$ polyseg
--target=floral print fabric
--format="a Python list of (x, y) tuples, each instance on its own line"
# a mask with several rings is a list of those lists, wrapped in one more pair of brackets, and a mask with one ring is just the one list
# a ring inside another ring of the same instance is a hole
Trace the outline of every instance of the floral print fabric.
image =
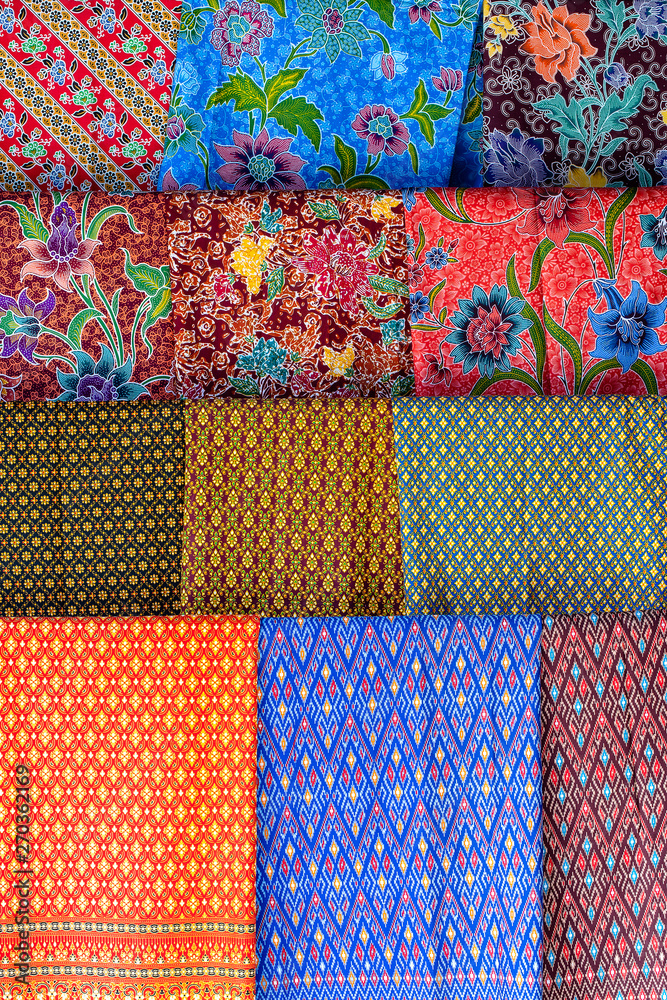
[(485, 114), (488, 125), (485, 146), (485, 181), (490, 185), (532, 187), (551, 184), (590, 187), (630, 184), (648, 186), (667, 183), (667, 103), (663, 71), (667, 53), (667, 4), (650, 0), (596, 0), (592, 3), (575, 0), (563, 4), (550, 0), (525, 0), (522, 4), (492, 0), (486, 21), (484, 78)]
[(469, 191), (431, 190), (418, 194), (406, 217), (410, 279), (411, 326), (417, 395), (518, 395), (667, 394), (667, 191), (660, 189), (606, 190), (541, 188)]
[(169, 228), (176, 345), (176, 390), (191, 399), (206, 396), (308, 397), (329, 394), (348, 396), (395, 396), (413, 391), (410, 333), (406, 327), (408, 293), (403, 205), (399, 195), (360, 193), (312, 193), (249, 195), (209, 194), (173, 195), (170, 201)]
[(161, 157), (169, 103), (180, 5), (174, 0), (139, 3), (128, 0), (6, 0), (0, 11), (0, 191), (57, 191), (65, 195), (74, 190), (102, 190), (113, 194), (155, 190)]
[(83, 406), (77, 403), (7, 404), (0, 408), (0, 439), (5, 457), (2, 465), (3, 493), (9, 500), (0, 538), (1, 578), (0, 613), (10, 617), (42, 615), (176, 613), (180, 608), (180, 567), (183, 508), (184, 443), (183, 403), (154, 402), (148, 405), (130, 402)]
[(0, 305), (0, 398), (6, 401), (49, 400), (89, 402), (159, 398), (175, 395), (170, 382), (173, 359), (173, 333), (166, 233), (166, 199), (143, 195), (114, 200), (101, 193), (58, 195), (7, 195), (0, 200), (0, 231), (2, 238)]
[(401, 188), (422, 183), (448, 183), (463, 101), (463, 87), (479, 5), (478, 0), (279, 0), (228, 0), (204, 3), (188, 0), (183, 9), (173, 95), (166, 130), (165, 156), (160, 179), (161, 188), (222, 188), (253, 192), (325, 187), (367, 188)]
[(414, 613), (561, 613), (619, 611), (662, 606), (667, 598), (667, 405), (664, 400), (626, 397), (402, 399), (393, 403), (407, 609)]
[(186, 492), (183, 549), (182, 599), (185, 610), (219, 612), (304, 615), (399, 613), (403, 604), (398, 498), (390, 403), (382, 400), (282, 400), (273, 402), (249, 399), (186, 404)]

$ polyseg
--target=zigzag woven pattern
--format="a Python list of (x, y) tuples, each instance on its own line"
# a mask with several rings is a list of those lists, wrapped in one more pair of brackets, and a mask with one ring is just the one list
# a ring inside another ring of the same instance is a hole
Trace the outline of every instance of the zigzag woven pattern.
[(667, 707), (667, 617), (664, 611), (638, 614), (546, 618), (542, 646), (542, 692), (545, 876), (545, 997), (549, 1000), (642, 1000), (663, 996), (667, 975), (664, 885), (667, 872)]
[(661, 605), (667, 595), (667, 439), (665, 433), (665, 400), (653, 398), (610, 397), (554, 398), (480, 398), (401, 399), (394, 406), (407, 610), (418, 613), (457, 612), (479, 613), (624, 611)]
[(260, 630), (258, 788), (258, 993), (262, 997), (401, 1000), (446, 996), (456, 1000), (527, 1000), (540, 996), (542, 947), (539, 704), (538, 650), (542, 626), (534, 616), (467, 617), (263, 619)]

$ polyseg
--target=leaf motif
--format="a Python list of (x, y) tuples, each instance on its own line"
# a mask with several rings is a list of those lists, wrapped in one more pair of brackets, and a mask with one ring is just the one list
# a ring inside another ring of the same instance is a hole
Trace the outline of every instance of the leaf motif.
[(606, 247), (599, 238), (588, 233), (576, 233), (570, 232), (563, 242), (567, 244), (577, 243), (586, 245), (595, 250), (600, 256), (605, 264), (609, 277), (613, 277), (614, 271), (614, 265), (613, 260)]
[(356, 175), (345, 182), (345, 188), (349, 190), (369, 189), (374, 190), (388, 190), (390, 185), (383, 179), (370, 174)]
[(434, 313), (434, 303), (437, 296), (442, 289), (446, 286), (447, 282), (447, 278), (443, 278), (440, 282), (438, 282), (430, 292), (428, 297), (429, 299), (429, 309), (431, 313)]
[(470, 124), (477, 118), (481, 111), (482, 107), (482, 99), (480, 95), (476, 94), (467, 105), (462, 118), (462, 124)]
[(569, 139), (579, 140), (585, 144), (589, 141), (583, 113), (583, 101), (573, 99), (568, 105), (560, 92), (552, 97), (535, 102), (533, 106), (535, 110), (542, 112), (548, 120), (554, 122), (559, 128), (562, 135)]
[(659, 395), (657, 382), (655, 374), (648, 364), (640, 358), (636, 360), (630, 369), (640, 376), (646, 387), (648, 395)]
[(611, 260), (614, 261), (614, 230), (619, 218), (631, 203), (636, 195), (637, 191), (636, 188), (627, 188), (614, 200), (605, 216), (605, 223), (604, 227), (606, 248)]
[(517, 381), (530, 386), (537, 395), (543, 396), (544, 393), (542, 388), (531, 375), (517, 368), (511, 368), (509, 372), (496, 371), (491, 379), (483, 375), (475, 384), (469, 392), (469, 396), (474, 397), (482, 395), (490, 385), (505, 381)]
[(278, 123), (282, 127), (296, 137), (299, 128), (310, 141), (318, 152), (321, 144), (321, 132), (316, 120), (325, 120), (322, 112), (313, 104), (309, 102), (303, 97), (289, 97), (284, 99), (271, 110), (270, 114)]
[[(537, 381), (541, 387), (543, 380), (543, 374), (546, 358), (546, 337), (544, 329), (539, 317), (530, 304), (526, 302), (520, 314), (531, 323), (529, 333), (535, 351), (536, 361), (536, 373)], [(515, 272), (515, 255), (513, 255), (507, 265), (506, 274), (507, 285), (511, 296), (525, 300), (517, 280)]]
[(547, 332), (567, 351), (573, 361), (575, 379), (574, 394), (578, 396), (582, 375), (582, 357), (579, 345), (569, 332), (562, 328), (551, 316), (547, 308), (546, 303), (543, 303), (543, 316)]
[(340, 164), (340, 173), (341, 183), (356, 175), (357, 163), (357, 154), (353, 147), (347, 145), (338, 135), (334, 135), (334, 148)]
[(284, 284), (284, 267), (278, 267), (268, 273), (267, 280), (267, 301), (271, 301), (282, 291)]
[(387, 242), (387, 238), (384, 232), (381, 232), (377, 242), (373, 248), (367, 253), (367, 259), (375, 259), (379, 257), (385, 249)]
[(267, 99), (269, 110), (274, 107), (278, 100), (283, 94), (297, 86), (308, 70), (301, 68), (293, 68), (291, 69), (282, 69), (272, 77), (268, 79), (264, 87), (264, 91)]
[(101, 317), (102, 313), (98, 310), (93, 308), (84, 308), (77, 313), (72, 319), (69, 324), (66, 336), (69, 343), (79, 349), (81, 345), (81, 336), (84, 328), (87, 322), (94, 318)]
[(654, 91), (658, 90), (658, 84), (647, 74), (642, 74), (625, 88), (622, 97), (614, 90), (600, 109), (597, 124), (597, 135), (604, 136), (615, 131), (623, 131), (626, 127), (626, 119), (636, 114), (643, 99), (644, 90), (647, 88)]
[(367, 311), (378, 318), (384, 319), (388, 319), (395, 315), (405, 304), (401, 302), (391, 303), (385, 306), (381, 306), (374, 302), (373, 298), (362, 296), (361, 300)]
[(531, 274), (529, 292), (533, 291), (538, 287), (540, 280), (543, 265), (548, 255), (555, 246), (554, 242), (548, 238), (544, 238), (539, 244), (534, 252), (531, 267)]
[(420, 174), (419, 173), (419, 157), (418, 152), (414, 143), (410, 142), (408, 145), (408, 150), (410, 157), (413, 170), (416, 175)]
[(245, 376), (240, 378), (229, 377), (228, 381), (241, 395), (248, 396), (259, 396), (260, 394), (259, 386), (255, 380), (249, 376)]
[(372, 287), (379, 291), (387, 293), (399, 295), (407, 297), (409, 293), (409, 289), (406, 284), (388, 276), (378, 275), (369, 275), (369, 281)]
[(151, 327), (161, 318), (167, 317), (171, 311), (171, 291), (169, 286), (159, 289), (159, 291), (151, 297), (149, 308), (144, 318), (141, 329), (141, 334), (148, 351), (149, 358), (153, 351), (153, 346), (146, 336), (147, 331)]
[(433, 188), (427, 188), (424, 195), (435, 210), (444, 217), (453, 222), (464, 223), (471, 220), (455, 214), (443, 201)]
[(621, 2), (615, 3), (614, 0), (596, 0), (595, 7), (597, 16), (601, 22), (620, 35), (625, 17), (625, 5)]
[(42, 220), (26, 208), (22, 204), (9, 200), (3, 200), (0, 205), (6, 205), (14, 208), (19, 217), (19, 220), (24, 237), (36, 239), (46, 243), (49, 237), (49, 232)]
[(321, 203), (308, 201), (308, 204), (314, 215), (320, 219), (329, 220), (340, 220), (340, 214), (338, 208), (334, 202), (328, 201)]
[(394, 5), (392, 0), (365, 0), (368, 5), (388, 27), (393, 29), (394, 25)]
[(141, 263), (133, 265), (128, 250), (123, 248), (125, 255), (125, 271), (135, 289), (150, 296), (154, 295), (165, 286), (164, 274), (161, 270), (146, 263)]
[(391, 398), (397, 398), (407, 396), (414, 394), (415, 382), (414, 375), (401, 375), (396, 378), (391, 388)]
[(137, 229), (132, 215), (123, 207), (119, 205), (111, 205), (99, 211), (95, 216), (89, 226), (86, 234), (86, 238), (97, 239), (102, 226), (110, 218), (116, 215), (124, 215), (131, 231), (136, 234), (141, 234), (141, 231)]
[(180, 22), (180, 31), (183, 33), (188, 44), (197, 45), (202, 41), (207, 22), (205, 17), (201, 13), (197, 13), (191, 10), (183, 10)]
[(209, 110), (218, 105), (235, 102), (234, 112), (246, 112), (258, 109), (267, 111), (267, 99), (265, 94), (252, 77), (239, 70), (237, 73), (231, 74), (223, 84), (212, 92), (208, 99), (205, 110)]
[(423, 113), (429, 116), (432, 121), (443, 120), (453, 113), (453, 109), (442, 105), (428, 103), (423, 110)]
[[(262, 2), (266, 3), (274, 8), (280, 17), (286, 18), (286, 13), (285, 0), (262, 0)], [(210, 4), (213, 0), (209, 0)]]
[(117, 317), (118, 314), (119, 300), (122, 288), (118, 288), (114, 294), (111, 304), (111, 308), (113, 315)]
[(419, 223), (418, 231), (419, 233), (419, 240), (416, 246), (414, 256), (415, 261), (417, 261), (425, 245), (425, 235), (422, 223)]

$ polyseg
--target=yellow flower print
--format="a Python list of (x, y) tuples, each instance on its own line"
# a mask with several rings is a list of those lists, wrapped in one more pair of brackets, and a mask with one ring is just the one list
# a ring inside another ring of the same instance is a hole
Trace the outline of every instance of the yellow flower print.
[(380, 222), (383, 217), (391, 222), (393, 216), (392, 209), (402, 204), (402, 200), (386, 195), (380, 195), (375, 198), (371, 206), (371, 213), (372, 217), (376, 222)]
[(667, 108), (660, 110), (659, 114), (665, 124), (667, 124)]
[(518, 29), (515, 25), (510, 16), (506, 15), (497, 15), (490, 18), (488, 22), (488, 26), (499, 39), (505, 40), (518, 36)]
[(337, 352), (327, 347), (324, 347), (324, 362), (330, 370), (332, 375), (339, 377), (344, 375), (346, 370), (353, 366), (355, 355), (354, 350), (350, 345), (341, 352)]
[(252, 236), (243, 235), (238, 246), (231, 256), (232, 265), (235, 271), (245, 278), (248, 292), (253, 295), (258, 293), (261, 285), (262, 265), (267, 255), (274, 245), (276, 241), (267, 236), (260, 236), (256, 243)]
[(487, 51), (490, 57), (494, 56), (502, 53), (502, 45), (498, 39), (487, 42), (486, 45)]
[(584, 187), (597, 188), (607, 187), (607, 180), (600, 167), (593, 174), (589, 176), (581, 166), (570, 168), (568, 175), (568, 186), (586, 188)]

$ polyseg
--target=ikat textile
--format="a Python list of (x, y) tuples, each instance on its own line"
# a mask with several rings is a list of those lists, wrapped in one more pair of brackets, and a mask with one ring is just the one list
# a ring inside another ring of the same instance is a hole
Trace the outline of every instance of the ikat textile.
[(382, 189), (448, 183), (464, 100), (464, 86), (480, 4), (478, 0), (325, 0), (226, 0), (185, 5), (181, 22), (175, 75), (160, 182), (163, 190), (214, 188), (255, 191), (333, 187)]
[[(135, 1000), (139, 993), (147, 1000), (190, 993), (250, 1000), (254, 997), (257, 697), (257, 643), (259, 623), (255, 618), (111, 618), (0, 620), (0, 731), (12, 732), (8, 763), (29, 777), (30, 917), (28, 986), (24, 998), (56, 994), (66, 1000), (96, 995), (101, 1000)], [(0, 936), (4, 953), (0, 979), (11, 990), (16, 932)], [(0, 897), (17, 908), (17, 895), (7, 872)]]
[(184, 609), (199, 612), (320, 615), (330, 613), (399, 613), (403, 606), (398, 494), (390, 403), (382, 400), (326, 400), (290, 401), (229, 400), (186, 405), (186, 491), (183, 548), (182, 600)]
[(667, 189), (596, 190), (540, 188), (532, 191), (518, 189), (461, 191), (432, 189), (416, 194), (406, 217), (410, 278), (411, 322), (417, 395), (507, 394), (516, 395), (667, 394)]
[(83, 614), (174, 613), (180, 610), (180, 572), (184, 477), (184, 438), (183, 403), (155, 403), (148, 405), (127, 402), (85, 407), (77, 403), (7, 404), (0, 408), (0, 439), (4, 456), (0, 469), (4, 502), (0, 533), (1, 588), (0, 608), (6, 616)]
[(544, 993), (546, 1000), (601, 1000), (607, 996), (635, 998), (661, 995), (665, 982), (665, 919), (664, 890), (667, 858), (665, 818), (667, 747), (665, 692), (667, 664), (667, 619), (663, 611), (640, 614), (560, 617), (545, 620), (542, 644), (542, 735), (544, 810), (545, 892)]
[(0, 190), (19, 191), (30, 189), (63, 193), (100, 189), (112, 193), (155, 190), (162, 153), (170, 94), (180, 5), (174, 0), (5, 0), (0, 17)]
[(0, 203), (0, 240), (2, 246), (0, 304), (0, 398), (6, 401), (55, 400), (86, 402), (156, 398), (176, 395), (170, 382), (174, 350), (166, 228), (166, 199), (143, 195), (114, 200), (101, 193), (70, 194), (65, 201), (56, 196), (7, 195)]
[(394, 410), (407, 610), (417, 613), (514, 613), (524, 611), (548, 614), (644, 609), (664, 604), (667, 598), (667, 466), (666, 407), (664, 400), (626, 397), (464, 399), (458, 398), (396, 400)]
[(410, 335), (406, 327), (408, 293), (403, 202), (399, 193), (298, 193), (259, 195), (207, 194), (170, 197), (169, 227), (176, 338), (176, 383), (181, 394), (194, 399), (204, 396), (317, 396), (331, 393), (344, 396), (394, 396), (414, 391)]
[(539, 683), (540, 619), (532, 616), (486, 617), (281, 619), (263, 620), (260, 627), (258, 797), (258, 995), (289, 1000), (319, 997), (347, 1000), (419, 1000), (447, 996), (455, 1000), (541, 998), (542, 936), (542, 860)]
[(546, 184), (599, 188), (627, 184), (650, 186), (667, 182), (667, 111), (665, 79), (667, 60), (667, 7), (663, 0), (593, 0), (571, 0), (566, 4), (542, 0), (519, 3), (491, 0), (486, 22), (484, 80), (486, 137), (485, 182), (500, 186), (535, 187)]

